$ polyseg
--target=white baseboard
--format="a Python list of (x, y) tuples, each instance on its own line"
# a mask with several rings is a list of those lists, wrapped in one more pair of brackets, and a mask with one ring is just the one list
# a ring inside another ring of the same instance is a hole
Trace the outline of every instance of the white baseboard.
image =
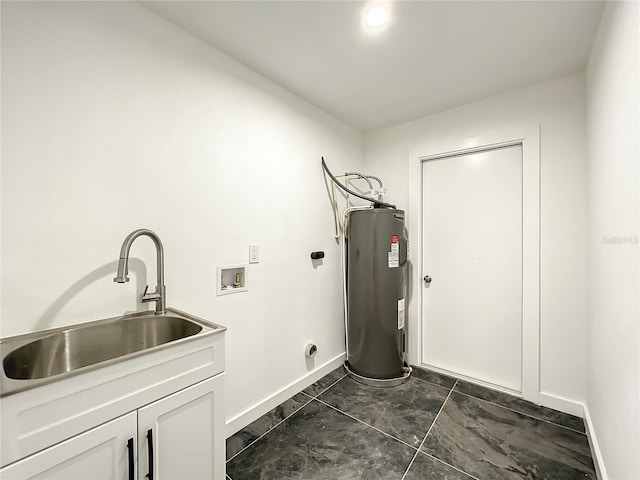
[(582, 418), (584, 418), (584, 406), (582, 403), (578, 402), (554, 395), (543, 392), (539, 392), (539, 404), (546, 407)]
[(257, 419), (301, 391), (344, 363), (345, 358), (345, 354), (343, 353), (331, 360), (265, 399), (233, 418), (227, 421), (225, 427), (226, 438), (228, 438)]
[(504, 393), (518, 397), (522, 397), (522, 393), (518, 391), (507, 388), (503, 386), (462, 374), (443, 368), (421, 362), (412, 364), (450, 377), (461, 380)]
[[(529, 400), (540, 405), (546, 407), (582, 418), (584, 418), (584, 404), (555, 395), (544, 392), (539, 392), (537, 402), (533, 400)], [(420, 367), (471, 383), (476, 384), (494, 390), (518, 397), (523, 398), (522, 393), (502, 386), (454, 372), (450, 371), (446, 369), (422, 363), (415, 364)]]
[(594, 428), (587, 405), (561, 397), (542, 392), (539, 392), (539, 401), (540, 405), (572, 415), (583, 418), (585, 422), (585, 429), (596, 473), (598, 480), (609, 480), (600, 448), (599, 447)]
[(598, 480), (609, 480), (608, 474), (607, 474), (603, 457), (597, 439), (595, 431), (587, 405), (585, 403), (584, 408), (584, 416), (586, 428), (586, 432), (597, 476)]

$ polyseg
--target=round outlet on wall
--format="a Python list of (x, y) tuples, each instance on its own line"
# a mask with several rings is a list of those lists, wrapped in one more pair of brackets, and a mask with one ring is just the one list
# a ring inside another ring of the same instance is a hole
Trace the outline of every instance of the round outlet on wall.
[(317, 346), (314, 344), (309, 343), (309, 344), (306, 345), (305, 350), (305, 355), (310, 358), (314, 356), (317, 352)]

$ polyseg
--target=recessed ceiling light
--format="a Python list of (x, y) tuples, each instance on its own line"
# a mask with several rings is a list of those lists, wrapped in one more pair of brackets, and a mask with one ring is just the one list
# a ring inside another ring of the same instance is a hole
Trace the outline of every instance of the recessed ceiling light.
[(364, 18), (366, 26), (378, 29), (386, 25), (389, 20), (389, 15), (387, 10), (384, 6), (380, 5), (374, 5), (366, 11)]
[(374, 6), (367, 11), (365, 18), (367, 25), (374, 27), (379, 27), (384, 25), (388, 20), (388, 14), (386, 9), (382, 5)]

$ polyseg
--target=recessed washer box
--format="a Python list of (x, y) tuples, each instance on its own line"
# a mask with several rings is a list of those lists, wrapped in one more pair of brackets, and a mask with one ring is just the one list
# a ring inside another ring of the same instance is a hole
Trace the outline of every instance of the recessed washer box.
[(225, 295), (235, 293), (244, 292), (248, 290), (247, 285), (247, 264), (236, 264), (234, 265), (225, 265), (217, 267), (217, 277), (216, 296)]

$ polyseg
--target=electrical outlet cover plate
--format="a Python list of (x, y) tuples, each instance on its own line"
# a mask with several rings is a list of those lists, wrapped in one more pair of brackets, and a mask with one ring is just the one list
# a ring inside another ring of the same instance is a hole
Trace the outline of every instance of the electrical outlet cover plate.
[(259, 263), (259, 245), (257, 244), (250, 244), (249, 247), (249, 263)]

